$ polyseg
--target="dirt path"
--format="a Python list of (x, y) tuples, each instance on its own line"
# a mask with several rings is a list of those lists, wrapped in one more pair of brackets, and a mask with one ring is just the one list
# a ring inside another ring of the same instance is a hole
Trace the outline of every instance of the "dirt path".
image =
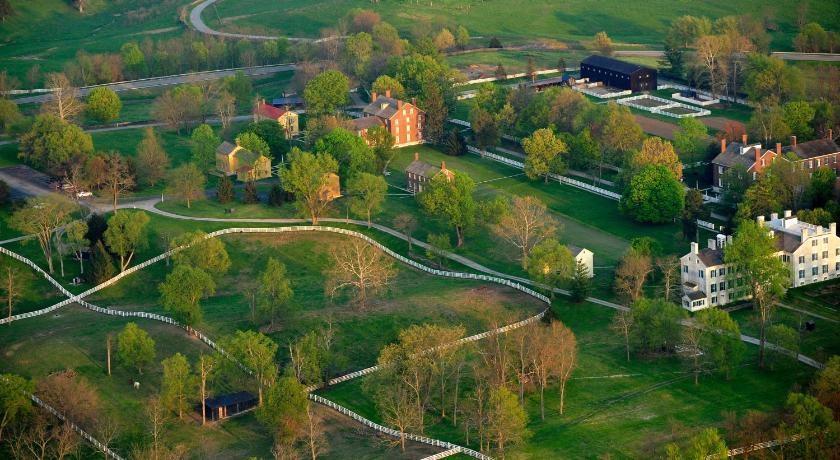
[(674, 131), (678, 128), (675, 124), (637, 114), (633, 114), (636, 121), (642, 128), (645, 133), (651, 134), (670, 140), (674, 140)]

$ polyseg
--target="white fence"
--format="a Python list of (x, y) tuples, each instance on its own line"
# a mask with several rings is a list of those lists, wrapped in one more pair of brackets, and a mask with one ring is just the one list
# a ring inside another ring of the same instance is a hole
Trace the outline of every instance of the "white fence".
[[(617, 103), (642, 110), (652, 113), (675, 118), (697, 117), (710, 115), (711, 111), (699, 107), (672, 101), (659, 97), (647, 95), (639, 95), (616, 100)], [(635, 103), (636, 100), (647, 99), (663, 103), (653, 107)], [(666, 111), (666, 109), (681, 108), (692, 111), (691, 113), (679, 114)]]
[[(452, 86), (463, 86), (473, 84), (491, 82), (501, 80), (495, 76), (493, 77), (489, 77), (477, 79), (469, 80), (462, 83), (456, 83)], [(549, 69), (539, 70), (534, 73), (537, 75), (541, 75), (553, 73), (558, 73), (562, 70), (558, 68), (553, 69)], [(508, 74), (503, 80), (506, 80), (520, 78), (527, 76), (528, 74), (523, 72), (523, 73)], [(562, 71), (569, 70), (575, 70), (570, 68), (567, 68)]]
[[(598, 187), (592, 185), (581, 181), (557, 174), (549, 174), (549, 179), (605, 197), (614, 200), (621, 200), (621, 194)], [(472, 146), (468, 146), (468, 151), (488, 159), (499, 162), (520, 170), (524, 170), (524, 163), (493, 153), (481, 150)]]
[[(672, 93), (671, 97), (673, 99), (687, 103), (704, 107), (720, 103), (720, 99), (708, 97), (704, 99), (697, 98), (693, 98), (682, 96), (681, 92)], [(699, 97), (702, 94), (697, 93)]]
[(591, 88), (601, 86), (597, 84), (591, 84), (587, 85), (574, 85), (572, 88), (580, 92), (597, 98), (604, 99), (608, 99), (623, 96), (629, 96), (633, 92), (630, 90), (620, 90), (609, 92), (603, 92), (590, 89)]

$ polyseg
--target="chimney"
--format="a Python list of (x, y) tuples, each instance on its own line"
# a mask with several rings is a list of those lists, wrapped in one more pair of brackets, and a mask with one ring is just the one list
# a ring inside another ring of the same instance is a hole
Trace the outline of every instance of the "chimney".
[(386, 97), (390, 98), (391, 96), (391, 91), (390, 89), (386, 89), (385, 93), (385, 97)]
[(441, 164), (440, 168), (442, 171), (446, 170), (445, 160), (441, 160)]
[(400, 109), (402, 108), (403, 102), (402, 100), (397, 100), (397, 108)]
[(762, 216), (757, 216), (756, 220), (760, 226), (764, 226), (763, 225), (765, 221), (765, 216), (761, 215)]
[(721, 148), (720, 152), (723, 153), (725, 152), (726, 148), (726, 138), (722, 138), (721, 141)]
[(830, 128), (828, 130), (828, 138), (829, 140), (833, 140), (833, 130), (834, 129)]
[(411, 104), (415, 106), (415, 108), (417, 104), (416, 103), (416, 97), (412, 97), (411, 100)]
[(697, 254), (699, 253), (699, 246), (697, 242), (691, 242), (691, 253), (696, 255)]
[(755, 157), (754, 162), (755, 160), (754, 170), (757, 172), (761, 172), (762, 166), (760, 162), (761, 160), (761, 147), (756, 145), (755, 150)]
[(707, 242), (708, 249), (712, 250), (716, 250), (716, 240), (714, 239), (708, 239)]
[(784, 218), (790, 218), (792, 215), (792, 211), (790, 210), (785, 210), (784, 213)]
[(782, 152), (782, 144), (777, 142), (776, 145), (776, 154), (777, 156), (781, 156)]
[(371, 102), (375, 102), (376, 101), (378, 96), (377, 92), (371, 92)]
[(771, 213), (771, 221), (779, 219), (778, 218), (778, 213)]
[(803, 242), (808, 238), (808, 234), (809, 232), (807, 228), (803, 226), (801, 229), (801, 236), (800, 241)]
[(829, 233), (834, 234), (832, 235), (837, 235), (836, 228), (837, 230), (837, 226), (836, 222), (833, 222), (829, 224)]
[(793, 135), (792, 137), (791, 135), (791, 146), (795, 147), (797, 144), (797, 136)]
[(415, 161), (419, 161), (419, 152), (415, 152), (414, 155), (414, 159)]
[(746, 133), (742, 134), (742, 145), (745, 146), (746, 146), (748, 141), (748, 137)]

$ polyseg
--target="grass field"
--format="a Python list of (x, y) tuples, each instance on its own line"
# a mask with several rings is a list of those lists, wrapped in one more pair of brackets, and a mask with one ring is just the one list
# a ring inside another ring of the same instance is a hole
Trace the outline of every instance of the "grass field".
[[(533, 393), (525, 399), (530, 420), (529, 429), (534, 433), (529, 441), (507, 452), (506, 458), (521, 459), (565, 458), (662, 458), (664, 444), (676, 440), (684, 440), (706, 426), (722, 426), (722, 410), (731, 410), (742, 416), (747, 409), (771, 411), (781, 407), (788, 391), (807, 383), (813, 371), (801, 365), (774, 371), (760, 371), (754, 366), (757, 348), (751, 346), (740, 370), (728, 381), (716, 375), (702, 376), (697, 387), (683, 365), (677, 358), (625, 361), (622, 342), (607, 327), (613, 312), (600, 306), (589, 304), (576, 305), (555, 301), (555, 310), (560, 320), (574, 331), (578, 339), (579, 364), (567, 388), (566, 415), (560, 416), (557, 411), (557, 387), (546, 391), (546, 421), (539, 421), (539, 396)], [(363, 380), (354, 380), (326, 390), (325, 396), (374, 420), (381, 420), (371, 401), (362, 389)], [(464, 431), (452, 427), (450, 420), (427, 427), (428, 436), (464, 443)], [(618, 378), (605, 378), (614, 375), (625, 375)]]
[[(289, 0), (279, 5), (258, 0), (226, 0), (218, 4), (219, 15), (228, 20), (221, 28), (225, 30), (253, 30), (281, 35), (317, 37), (321, 29), (334, 27), (340, 17), (354, 7), (373, 9), (405, 34), (424, 24), (453, 27), (458, 24), (466, 26), (474, 37), (481, 36), (482, 45), (491, 35), (518, 41), (540, 38), (574, 41), (589, 41), (599, 31), (606, 30), (614, 40), (627, 43), (659, 44), (672, 19), (684, 14), (715, 18), (749, 12), (759, 15), (767, 11), (765, 3), (758, 0), (688, 2), (660, 0), (635, 4), (629, 9), (625, 1), (609, 0), (594, 3), (583, 0), (566, 1), (561, 4), (550, 0), (527, 1), (523, 0), (443, 0), (406, 4), (402, 2), (386, 2), (372, 3), (360, 0), (328, 0), (316, 2), (301, 0)], [(779, 30), (774, 36), (774, 47), (790, 49), (798, 1), (785, 0), (774, 4), (773, 16)], [(835, 2), (822, 1), (810, 3), (809, 20), (822, 21), (824, 27), (836, 29), (840, 23), (840, 10)], [(219, 26), (214, 14), (208, 10), (203, 18), (212, 27)]]

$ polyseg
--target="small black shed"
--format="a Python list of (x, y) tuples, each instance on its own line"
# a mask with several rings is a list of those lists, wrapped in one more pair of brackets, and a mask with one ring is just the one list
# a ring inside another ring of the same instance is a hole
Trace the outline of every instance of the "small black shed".
[[(230, 417), (252, 408), (256, 406), (258, 402), (257, 398), (251, 393), (244, 391), (222, 395), (215, 398), (209, 398), (204, 401), (207, 418), (211, 420), (218, 420)], [(201, 408), (199, 405), (198, 409), (200, 412)]]
[(652, 91), (657, 89), (657, 70), (640, 65), (598, 55), (592, 55), (581, 61), (580, 74), (581, 78), (587, 78), (591, 81), (599, 81), (610, 87), (618, 88), (635, 92)]

